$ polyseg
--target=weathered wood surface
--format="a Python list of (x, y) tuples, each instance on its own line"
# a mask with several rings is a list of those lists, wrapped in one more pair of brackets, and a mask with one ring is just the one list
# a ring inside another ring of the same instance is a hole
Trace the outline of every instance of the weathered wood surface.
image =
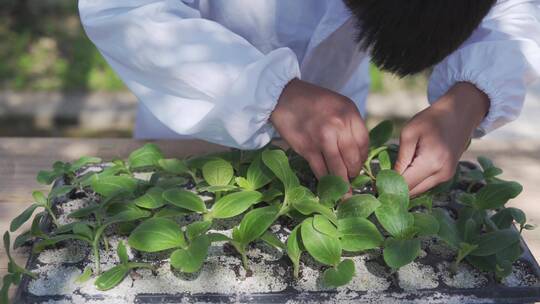
[[(131, 151), (140, 146), (145, 142), (129, 139), (81, 139), (59, 138), (0, 138), (0, 233), (6, 231), (12, 218), (17, 215), (32, 202), (31, 191), (37, 189), (48, 190), (34, 180), (38, 170), (49, 169), (53, 162), (57, 160), (70, 161), (84, 155), (98, 156), (106, 160), (117, 158), (125, 158)], [(532, 142), (506, 142), (483, 140), (474, 142), (463, 158), (471, 160), (478, 155), (485, 155), (491, 158), (505, 171), (504, 178), (518, 181), (524, 185), (524, 191), (521, 196), (513, 201), (512, 205), (523, 209), (527, 214), (531, 223), (540, 225), (540, 141)], [(220, 146), (196, 140), (184, 140), (182, 141), (154, 141), (164, 152), (169, 157), (180, 157), (222, 150), (226, 148)], [(540, 259), (540, 230), (523, 232), (525, 239), (536, 257)], [(6, 272), (7, 259), (2, 245), (0, 251), (0, 279)], [(17, 250), (13, 254), (17, 261), (24, 265), (28, 253), (24, 250)], [(24, 231), (23, 227), (18, 231)]]

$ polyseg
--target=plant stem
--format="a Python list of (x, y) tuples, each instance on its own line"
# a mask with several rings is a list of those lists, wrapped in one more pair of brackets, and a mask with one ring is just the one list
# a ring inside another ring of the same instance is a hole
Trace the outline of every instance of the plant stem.
[(242, 260), (243, 266), (246, 271), (249, 271), (250, 270), (248, 261), (246, 253), (243, 251), (241, 252), (240, 252)]
[(216, 191), (215, 194), (215, 201), (219, 200), (221, 197), (221, 193), (222, 195), (221, 191)]
[(100, 274), (100, 259), (99, 246), (99, 242), (95, 243), (94, 242), (93, 248), (93, 252), (95, 260), (95, 272), (96, 274)]
[(59, 227), (59, 224), (57, 219), (54, 213), (50, 207), (49, 206), (45, 206), (45, 208), (50, 216), (53, 222), (56, 227)]
[(368, 164), (364, 166), (364, 170), (367, 176), (368, 175), (374, 182), (376, 179), (372, 172), (371, 168), (372, 167)]

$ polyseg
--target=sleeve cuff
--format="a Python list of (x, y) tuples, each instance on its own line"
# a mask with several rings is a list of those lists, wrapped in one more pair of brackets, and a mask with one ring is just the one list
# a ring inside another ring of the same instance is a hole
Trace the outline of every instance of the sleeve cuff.
[[(515, 119), (519, 116), (526, 92), (525, 82), (523, 78), (524, 60), (521, 54), (514, 52), (510, 54), (494, 54), (494, 50), (485, 46), (472, 46), (456, 51), (435, 67), (429, 81), (428, 90), (428, 99), (431, 104), (435, 102), (449, 90), (456, 82), (469, 82), (487, 95), (490, 101), (490, 107), (488, 113), (479, 126), (473, 133), (473, 137), (481, 137)], [(514, 63), (500, 62), (504, 58), (515, 61)]]
[(269, 120), (270, 116), (274, 109), (285, 86), (294, 78), (300, 78), (300, 70), (297, 58), (293, 51), (287, 48), (279, 48), (266, 55), (264, 60), (259, 61), (247, 67), (234, 83), (226, 98), (230, 101), (223, 104), (230, 104), (223, 111), (222, 121), (225, 127), (238, 146), (244, 149), (258, 149), (267, 144), (277, 134)]

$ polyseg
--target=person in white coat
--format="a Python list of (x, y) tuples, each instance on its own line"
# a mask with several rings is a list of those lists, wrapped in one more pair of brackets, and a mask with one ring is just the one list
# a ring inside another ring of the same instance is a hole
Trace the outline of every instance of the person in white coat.
[(517, 118), (522, 106), (527, 84), (538, 78), (540, 71), (540, 3), (536, 0), (294, 0), (79, 0), (79, 7), (82, 23), (88, 36), (140, 102), (135, 131), (136, 138), (179, 138), (192, 137), (242, 149), (260, 149), (278, 134), (297, 152), (307, 160), (316, 175), (335, 174), (346, 179), (357, 175), (366, 156), (369, 138), (362, 117), (369, 85), (368, 66), (370, 59), (381, 68), (404, 76), (432, 67), (428, 90), (428, 99), (432, 105), (411, 119), (401, 133), (399, 154), (395, 169), (403, 174), (414, 196), (450, 178), (471, 136), (480, 136)]

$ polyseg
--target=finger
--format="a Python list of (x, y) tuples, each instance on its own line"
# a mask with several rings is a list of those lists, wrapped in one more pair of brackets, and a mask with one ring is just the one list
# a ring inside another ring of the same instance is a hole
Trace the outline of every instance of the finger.
[(333, 141), (328, 141), (323, 145), (322, 150), (323, 156), (329, 173), (340, 177), (344, 180), (348, 182), (349, 181), (346, 166), (343, 160), (338, 147), (337, 143), (337, 139)]
[(431, 189), (436, 186), (442, 182), (443, 182), (442, 178), (437, 174), (436, 175), (432, 175), (428, 177), (412, 189), (410, 191), (410, 196), (417, 196)]
[(352, 135), (359, 149), (360, 163), (363, 164), (366, 160), (368, 155), (369, 145), (369, 139), (368, 132), (362, 120), (358, 119), (352, 119), (350, 126)]
[(328, 171), (323, 157), (321, 153), (319, 152), (313, 152), (308, 154), (304, 157), (308, 162), (313, 172), (317, 178), (318, 179), (328, 174)]
[(414, 159), (411, 165), (404, 171), (402, 175), (409, 186), (409, 189), (413, 189), (426, 179), (431, 176), (437, 173), (441, 167), (437, 160), (426, 157), (425, 155), (432, 155), (427, 152), (420, 151), (418, 155)]
[(414, 160), (415, 155), (419, 138), (417, 135), (406, 130), (403, 130), (400, 136), (400, 145), (397, 159), (395, 165), (394, 169), (402, 175), (412, 163)]
[(362, 165), (361, 158), (360, 160), (361, 155), (360, 154), (361, 152), (352, 135), (350, 132), (344, 132), (340, 137), (338, 141), (339, 151), (346, 166), (348, 177), (354, 177), (358, 175), (361, 169)]

